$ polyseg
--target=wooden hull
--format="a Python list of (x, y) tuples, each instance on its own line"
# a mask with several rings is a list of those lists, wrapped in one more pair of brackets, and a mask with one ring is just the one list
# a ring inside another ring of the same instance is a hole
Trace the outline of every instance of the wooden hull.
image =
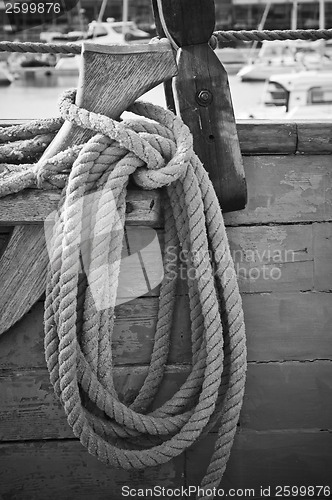
[[(289, 485), (307, 488), (307, 498), (315, 498), (307, 487), (323, 485), (332, 489), (332, 397), (332, 348), (331, 335), (332, 313), (332, 175), (331, 123), (280, 123), (249, 122), (237, 124), (248, 185), (249, 203), (245, 210), (224, 215), (238, 275), (244, 306), (248, 348), (248, 367), (245, 399), (231, 457), (220, 487), (226, 489), (248, 489), (246, 497), (261, 498), (269, 492), (272, 498), (278, 493), (277, 487)], [(183, 455), (163, 466), (136, 472), (118, 471), (99, 463), (75, 439), (51, 387), (43, 353), (43, 303), (41, 298), (26, 316), (0, 337), (0, 498), (30, 500), (59, 499), (121, 499), (124, 485), (135, 489), (156, 487), (177, 488), (199, 484), (208, 464), (216, 436), (214, 431)], [(158, 287), (145, 296), (118, 306), (115, 330), (116, 383), (120, 394), (131, 397), (142, 384), (151, 352), (158, 306)], [(30, 190), (25, 193), (0, 200), (0, 247), (5, 248), (11, 227), (20, 224), (41, 223), (57, 204), (59, 193)], [(190, 326), (186, 290), (184, 286), (179, 288), (171, 353), (163, 388), (155, 405), (172, 395), (186, 377), (190, 368)], [(132, 191), (128, 197), (127, 224), (154, 227), (163, 243), (163, 223), (159, 192)]]

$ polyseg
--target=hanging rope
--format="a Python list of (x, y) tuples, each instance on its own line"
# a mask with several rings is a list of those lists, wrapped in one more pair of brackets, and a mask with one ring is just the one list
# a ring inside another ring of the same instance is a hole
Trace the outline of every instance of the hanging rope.
[[(219, 430), (214, 453), (202, 484), (203, 488), (210, 489), (219, 485), (231, 450), (243, 397), (246, 366), (245, 334), (241, 301), (220, 207), (212, 185), (200, 161), (193, 151), (192, 136), (181, 120), (170, 112), (150, 104), (136, 102), (129, 110), (149, 119), (126, 120), (120, 123), (77, 107), (74, 103), (75, 93), (68, 90), (61, 99), (60, 110), (63, 119), (96, 132), (95, 136), (84, 145), (69, 149), (44, 163), (40, 162), (20, 172), (8, 173), (2, 178), (0, 195), (16, 192), (24, 186), (48, 187), (56, 184), (64, 186), (53, 236), (45, 305), (45, 354), (52, 384), (63, 406), (74, 433), (92, 454), (106, 464), (127, 469), (139, 469), (164, 463), (180, 454), (218, 423)], [(114, 379), (112, 345), (115, 306), (125, 213), (126, 190), (130, 175), (143, 189), (165, 189), (165, 271), (160, 293), (157, 326), (151, 360), (144, 383), (134, 401), (128, 406), (119, 399)], [(195, 280), (188, 279), (192, 348), (192, 367), (187, 379), (168, 402), (155, 410), (150, 409), (164, 376), (169, 351), (171, 326), (176, 296), (177, 281), (170, 269), (167, 248), (171, 247), (188, 252), (190, 268), (195, 271)], [(80, 270), (80, 260), (86, 234), (92, 235), (89, 251), (90, 270), (83, 275)], [(92, 292), (94, 286), (107, 301), (107, 308), (97, 309)], [(13, 139), (12, 129), (0, 131)], [(104, 267), (98, 265), (106, 260), (108, 264), (106, 277)], [(209, 493), (199, 498), (213, 498)], [(16, 128), (17, 136), (23, 132)], [(40, 128), (45, 131), (45, 121)]]
[[(217, 42), (239, 42), (262, 41), (285, 40), (328, 40), (332, 39), (332, 29), (311, 29), (307, 30), (263, 30), (217, 31), (213, 33), (210, 43), (213, 48), (217, 48)], [(10, 42), (4, 41), (0, 43), (0, 52), (45, 53), (77, 54), (81, 53), (81, 43), (50, 43), (28, 42)]]

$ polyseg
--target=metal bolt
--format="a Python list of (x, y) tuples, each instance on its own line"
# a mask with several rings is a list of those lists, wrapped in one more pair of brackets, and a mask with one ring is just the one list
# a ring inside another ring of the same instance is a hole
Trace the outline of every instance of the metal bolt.
[(205, 106), (209, 105), (212, 101), (213, 97), (212, 93), (208, 90), (206, 89), (204, 89), (196, 93), (196, 99), (199, 105)]

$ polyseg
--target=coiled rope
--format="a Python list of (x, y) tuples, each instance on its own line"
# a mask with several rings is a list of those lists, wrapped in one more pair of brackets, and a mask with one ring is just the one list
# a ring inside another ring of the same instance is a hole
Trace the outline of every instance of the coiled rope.
[[(97, 134), (85, 144), (70, 149), (45, 162), (40, 161), (19, 171), (4, 174), (0, 196), (31, 186), (48, 187), (52, 185), (64, 186), (50, 250), (50, 261), (45, 304), (45, 353), (51, 381), (75, 435), (90, 452), (106, 464), (127, 469), (139, 469), (164, 463), (177, 456), (208, 432), (218, 423), (219, 429), (214, 452), (202, 485), (206, 493), (198, 498), (213, 499), (211, 489), (219, 485), (228, 460), (236, 429), (243, 397), (246, 367), (246, 349), (242, 305), (221, 211), (212, 185), (198, 157), (194, 154), (191, 134), (180, 118), (159, 107), (140, 102), (135, 103), (129, 110), (144, 117), (120, 122), (79, 108), (74, 104), (75, 92), (67, 91), (60, 101), (60, 112), (63, 119), (93, 131)], [(164, 189), (165, 249), (164, 278), (161, 286), (157, 324), (151, 361), (144, 383), (134, 401), (128, 407), (118, 397), (113, 376), (112, 335), (125, 212), (125, 201), (129, 176), (144, 189)], [(168, 246), (186, 251), (191, 256), (189, 265), (195, 272), (195, 280), (188, 279), (192, 346), (192, 367), (187, 379), (172, 397), (159, 408), (150, 412), (150, 407), (160, 387), (168, 358), (171, 326), (176, 294), (176, 280), (168, 265)], [(80, 270), (80, 253), (86, 234), (93, 235), (89, 249), (91, 266), (85, 275)], [(107, 297), (107, 308), (98, 310), (92, 292), (93, 287)], [(12, 140), (22, 135), (22, 127), (0, 130), (1, 137)], [(105, 268), (100, 265), (106, 259), (109, 264), (105, 281)], [(44, 133), (47, 125), (44, 121), (40, 126)], [(87, 194), (98, 193), (90, 199)]]
[[(328, 40), (332, 39), (332, 29), (314, 29), (302, 30), (243, 30), (215, 31), (212, 36), (210, 42), (211, 46), (215, 49), (218, 42), (237, 42), (287, 40)], [(28, 42), (16, 42), (2, 41), (0, 44), (0, 52), (45, 53), (77, 54), (81, 53), (81, 43), (50, 43)]]

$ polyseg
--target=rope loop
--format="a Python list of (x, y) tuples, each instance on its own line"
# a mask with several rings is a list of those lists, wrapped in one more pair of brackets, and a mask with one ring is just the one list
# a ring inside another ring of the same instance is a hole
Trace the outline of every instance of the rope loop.
[[(10, 174), (8, 179), (0, 179), (0, 196), (38, 185), (63, 187), (59, 207), (48, 242), (50, 260), (45, 303), (45, 354), (51, 382), (75, 434), (88, 451), (106, 464), (127, 469), (137, 469), (162, 464), (179, 455), (218, 424), (219, 428), (214, 452), (203, 482), (199, 498), (210, 499), (213, 488), (218, 486), (227, 465), (243, 399), (246, 369), (246, 347), (242, 305), (222, 215), (216, 195), (207, 173), (193, 150), (193, 140), (188, 128), (179, 117), (162, 108), (138, 101), (128, 109), (140, 117), (119, 122), (75, 106), (75, 90), (69, 90), (60, 99), (60, 112), (63, 120), (68, 120), (77, 126), (92, 130), (96, 133), (86, 144), (76, 145), (46, 161)], [(112, 343), (124, 232), (127, 187), (130, 176), (144, 189), (163, 188), (165, 233), (164, 268), (160, 291), (158, 315), (150, 365), (142, 375), (142, 386), (131, 401), (122, 400), (118, 393)], [(186, 285), (188, 290), (192, 349), (192, 364), (188, 369), (187, 378), (168, 401), (156, 408), (153, 403), (167, 372), (172, 326), (176, 305), (177, 275), (174, 271), (174, 254), (178, 265), (180, 252), (186, 252)]]

